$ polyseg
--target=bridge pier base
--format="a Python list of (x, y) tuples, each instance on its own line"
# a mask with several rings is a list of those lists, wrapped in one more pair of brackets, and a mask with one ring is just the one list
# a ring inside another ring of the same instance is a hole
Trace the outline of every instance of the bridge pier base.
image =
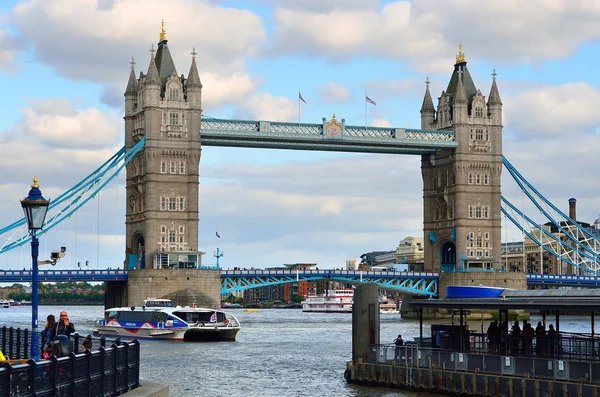
[(202, 307), (216, 309), (220, 309), (221, 295), (221, 279), (219, 270), (181, 269), (135, 269), (128, 272), (127, 295), (128, 306), (141, 306), (144, 300), (150, 297), (171, 299), (174, 305)]
[(107, 281), (105, 284), (104, 307), (107, 309), (117, 307), (123, 307), (128, 305), (128, 299), (127, 282)]
[[(482, 286), (502, 288), (522, 290), (527, 290), (526, 274), (519, 272), (440, 272), (438, 286), (439, 299), (446, 299), (446, 287), (454, 285), (465, 286)], [(414, 295), (402, 294), (402, 303), (401, 314), (403, 318), (412, 319), (418, 318), (418, 312), (410, 308), (409, 302), (417, 297)], [(439, 313), (434, 309), (429, 310), (424, 310), (423, 315), (425, 319), (433, 319), (446, 317), (448, 313)]]
[(374, 284), (362, 284), (355, 288), (352, 315), (352, 352), (353, 362), (357, 362), (361, 359), (365, 362), (369, 360), (369, 345), (376, 345), (380, 344), (380, 323), (379, 300), (378, 287)]

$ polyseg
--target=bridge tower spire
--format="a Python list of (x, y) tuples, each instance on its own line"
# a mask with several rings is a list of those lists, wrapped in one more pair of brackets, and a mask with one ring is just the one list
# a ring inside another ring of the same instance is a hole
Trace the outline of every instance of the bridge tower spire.
[(192, 76), (178, 76), (169, 50), (163, 21), (156, 54), (153, 45), (147, 73), (136, 79), (133, 64), (125, 94), (125, 140), (127, 150), (145, 137), (145, 146), (126, 167), (126, 251), (125, 268), (130, 269), (153, 268), (176, 264), (180, 267), (194, 267), (201, 264), (202, 252), (198, 252), (198, 182), (200, 155), (201, 85), (188, 84), (190, 80), (199, 82), (198, 71), (194, 69)]
[[(436, 117), (425, 128), (444, 130), (454, 130), (460, 147), (453, 149), (440, 149), (434, 154), (422, 156), (421, 167), (424, 190), (424, 213), (425, 271), (453, 271), (464, 264), (466, 270), (501, 268), (501, 231), (500, 188), (502, 164), (502, 118), (500, 96), (494, 79), (487, 105), (483, 95), (476, 87), (468, 70), (466, 57), (461, 44), (448, 86), (439, 97)], [(424, 102), (422, 110), (422, 122), (430, 120), (423, 117)]]

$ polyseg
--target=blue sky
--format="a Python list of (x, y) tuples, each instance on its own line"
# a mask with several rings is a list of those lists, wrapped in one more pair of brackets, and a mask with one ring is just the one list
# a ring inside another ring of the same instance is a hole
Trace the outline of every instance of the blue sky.
[[(188, 74), (192, 47), (196, 48), (203, 93), (204, 114), (213, 117), (293, 121), (298, 120), (298, 89), (307, 102), (300, 115), (303, 122), (317, 123), (335, 113), (349, 124), (364, 124), (364, 93), (378, 103), (369, 107), (368, 125), (419, 128), (425, 78), (429, 76), (434, 101), (446, 86), (461, 42), (476, 86), (488, 96), (494, 67), (504, 107), (504, 155), (547, 197), (566, 212), (568, 197), (578, 198), (578, 218), (592, 223), (600, 214), (597, 170), (600, 82), (596, 68), (600, 52), (600, 7), (596, 1), (542, 0), (529, 1), (425, 0), (404, 1), (348, 0), (153, 1), (149, 0), (33, 0), (1, 2), (0, 10), (0, 75), (4, 90), (0, 123), (0, 225), (7, 225), (20, 215), (18, 199), (26, 193), (33, 174), (38, 176), (44, 193), (53, 198), (74, 184), (115, 152), (123, 143), (123, 96), (133, 55), (137, 74), (147, 69), (150, 45), (157, 42), (162, 18), (178, 73)], [(212, 253), (218, 244), (225, 254), (221, 261), (226, 266), (276, 266), (282, 263), (311, 262), (324, 266), (341, 266), (345, 260), (371, 250), (394, 250), (401, 238), (422, 235), (421, 181), (418, 157), (218, 148), (203, 148), (201, 164), (200, 213), (200, 249)], [(100, 206), (87, 208), (67, 225), (48, 236), (45, 249), (70, 246), (62, 267), (89, 260), (98, 267), (117, 266), (123, 259), (124, 209), (118, 198), (123, 196), (123, 177), (103, 193)], [(27, 260), (27, 250), (0, 256), (0, 268), (21, 268)], [(506, 173), (503, 177), (503, 195), (522, 200)], [(101, 245), (89, 222), (99, 210)], [(520, 239), (519, 233), (509, 227), (506, 233), (508, 240)], [(216, 229), (222, 237), (218, 242), (213, 235)]]

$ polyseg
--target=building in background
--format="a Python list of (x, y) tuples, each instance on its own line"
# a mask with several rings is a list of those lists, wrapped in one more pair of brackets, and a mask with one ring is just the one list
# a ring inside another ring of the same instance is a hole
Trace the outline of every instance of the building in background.
[(395, 252), (395, 262), (399, 264), (404, 264), (408, 265), (408, 271), (423, 271), (424, 265), (424, 241), (422, 237), (411, 237), (409, 236), (400, 241)]

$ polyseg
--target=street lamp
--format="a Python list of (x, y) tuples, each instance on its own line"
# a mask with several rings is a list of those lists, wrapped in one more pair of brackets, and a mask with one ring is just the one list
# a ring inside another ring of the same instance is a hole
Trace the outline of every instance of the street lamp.
[(39, 243), (36, 233), (43, 228), (44, 223), (50, 202), (43, 197), (38, 185), (37, 177), (34, 176), (33, 183), (27, 197), (20, 201), (26, 218), (29, 232), (31, 236), (32, 276), (32, 329), (31, 358), (37, 362), (40, 357), (40, 350), (38, 332), (38, 265)]

